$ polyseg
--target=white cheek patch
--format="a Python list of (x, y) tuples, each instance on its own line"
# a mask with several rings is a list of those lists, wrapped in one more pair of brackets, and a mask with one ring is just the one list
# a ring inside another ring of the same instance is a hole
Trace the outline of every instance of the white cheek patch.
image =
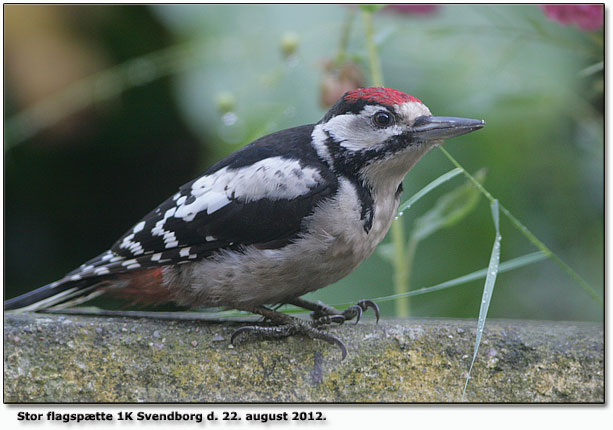
[(403, 128), (396, 125), (384, 128), (374, 128), (371, 122), (371, 116), (382, 108), (374, 106), (366, 106), (360, 114), (345, 114), (334, 117), (323, 125), (323, 129), (329, 133), (340, 145), (350, 150), (357, 151), (367, 149), (383, 143), (390, 138), (403, 133)]
[(187, 222), (194, 220), (197, 214), (204, 212), (211, 214), (224, 207), (230, 203), (233, 198), (248, 202), (266, 198), (273, 200), (286, 199), (291, 199), (307, 193), (322, 179), (317, 168), (301, 167), (298, 160), (290, 160), (279, 157), (271, 157), (257, 162), (251, 165), (235, 169), (225, 167), (210, 175), (201, 177), (192, 184), (191, 195), (178, 198), (176, 211), (173, 216)]
[(348, 113), (331, 118), (328, 122), (322, 125), (322, 129), (329, 133), (342, 147), (354, 151), (358, 151), (372, 148), (383, 143), (393, 137), (401, 134), (405, 131), (407, 126), (412, 124), (418, 116), (431, 115), (428, 108), (420, 102), (407, 102), (400, 105), (395, 105), (394, 110), (399, 119), (398, 124), (392, 126), (381, 128), (374, 127), (372, 123), (373, 114), (386, 109), (382, 107), (374, 105), (366, 105), (359, 114)]
[(326, 143), (328, 139), (328, 136), (324, 130), (324, 124), (317, 124), (314, 129), (311, 135), (312, 140), (312, 144), (316, 151), (319, 157), (327, 162), (329, 166), (333, 166), (333, 159), (327, 146)]

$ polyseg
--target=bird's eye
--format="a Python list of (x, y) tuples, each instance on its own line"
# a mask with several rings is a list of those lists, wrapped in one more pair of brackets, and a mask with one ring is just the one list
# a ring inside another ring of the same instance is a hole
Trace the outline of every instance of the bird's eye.
[(391, 124), (392, 120), (392, 116), (388, 112), (382, 111), (378, 111), (380, 112), (375, 113), (373, 117), (373, 121), (376, 126), (381, 127), (385, 127)]

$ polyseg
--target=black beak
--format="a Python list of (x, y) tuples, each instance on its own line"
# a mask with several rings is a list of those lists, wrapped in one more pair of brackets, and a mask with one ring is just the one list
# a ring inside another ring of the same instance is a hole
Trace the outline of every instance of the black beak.
[(411, 133), (412, 137), (416, 140), (421, 141), (440, 140), (458, 136), (483, 128), (486, 121), (473, 119), (452, 117), (422, 116), (416, 119), (413, 125)]

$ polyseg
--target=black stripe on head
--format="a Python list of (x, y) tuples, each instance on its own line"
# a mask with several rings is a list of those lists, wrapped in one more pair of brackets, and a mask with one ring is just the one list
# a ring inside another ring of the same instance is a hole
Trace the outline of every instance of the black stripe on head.
[(394, 112), (393, 106), (373, 102), (373, 101), (359, 99), (358, 101), (348, 102), (342, 98), (334, 104), (329, 110), (323, 118), (319, 122), (319, 124), (325, 123), (334, 117), (341, 115), (348, 114), (359, 114), (363, 110), (365, 106), (370, 105), (376, 105), (381, 106), (387, 108), (390, 112)]
[[(384, 159), (390, 157), (412, 145), (418, 143), (412, 139), (409, 133), (391, 137), (384, 143), (376, 148), (366, 149), (359, 151), (350, 150), (342, 146), (332, 138), (329, 132), (324, 130), (327, 136), (325, 143), (333, 161), (333, 167), (334, 171), (350, 180), (356, 189), (362, 206), (361, 218), (364, 222), (364, 228), (367, 233), (371, 229), (374, 212), (374, 201), (371, 186), (360, 174), (360, 170), (365, 166), (375, 161)], [(397, 195), (403, 192), (400, 186), (397, 191)]]
[(405, 133), (391, 137), (383, 143), (374, 148), (370, 148), (357, 151), (348, 149), (344, 147), (333, 139), (329, 132), (324, 130), (327, 136), (325, 144), (333, 159), (335, 171), (342, 172), (348, 176), (359, 176), (359, 170), (373, 161), (384, 159), (390, 157), (412, 145), (418, 143), (411, 138), (410, 133)]
[(333, 170), (339, 175), (348, 179), (354, 186), (361, 204), (361, 219), (364, 223), (364, 230), (368, 233), (372, 226), (374, 214), (374, 201), (370, 184), (368, 184), (360, 177), (359, 172), (360, 168), (364, 165), (365, 158), (363, 157), (366, 155), (364, 151), (357, 152), (348, 150), (335, 142), (328, 131), (323, 130), (327, 137), (325, 144), (333, 160)]

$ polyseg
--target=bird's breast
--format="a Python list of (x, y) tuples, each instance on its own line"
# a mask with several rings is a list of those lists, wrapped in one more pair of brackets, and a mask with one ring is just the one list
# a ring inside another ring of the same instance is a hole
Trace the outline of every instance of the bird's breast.
[(398, 205), (394, 191), (387, 193), (375, 193), (371, 229), (365, 229), (362, 214), (362, 203), (356, 188), (349, 180), (340, 179), (338, 193), (323, 201), (304, 222), (304, 232), (295, 240), (280, 249), (260, 249), (254, 246), (247, 246), (241, 252), (223, 251), (200, 262), (177, 267), (165, 273), (166, 283), (172, 286), (175, 302), (183, 305), (220, 306), (242, 309), (264, 304), (281, 303), (331, 284), (346, 276), (369, 257), (388, 231)]
[(337, 257), (344, 256), (349, 264), (355, 266), (367, 258), (384, 238), (395, 216), (399, 203), (396, 193), (397, 185), (388, 189), (375, 189), (372, 193), (372, 207), (367, 210), (373, 214), (369, 223), (363, 216), (365, 203), (360, 197), (356, 186), (347, 179), (340, 179), (339, 184), (339, 190), (335, 197), (323, 203), (315, 212), (309, 221), (309, 227), (310, 235), (328, 244), (328, 254)]

